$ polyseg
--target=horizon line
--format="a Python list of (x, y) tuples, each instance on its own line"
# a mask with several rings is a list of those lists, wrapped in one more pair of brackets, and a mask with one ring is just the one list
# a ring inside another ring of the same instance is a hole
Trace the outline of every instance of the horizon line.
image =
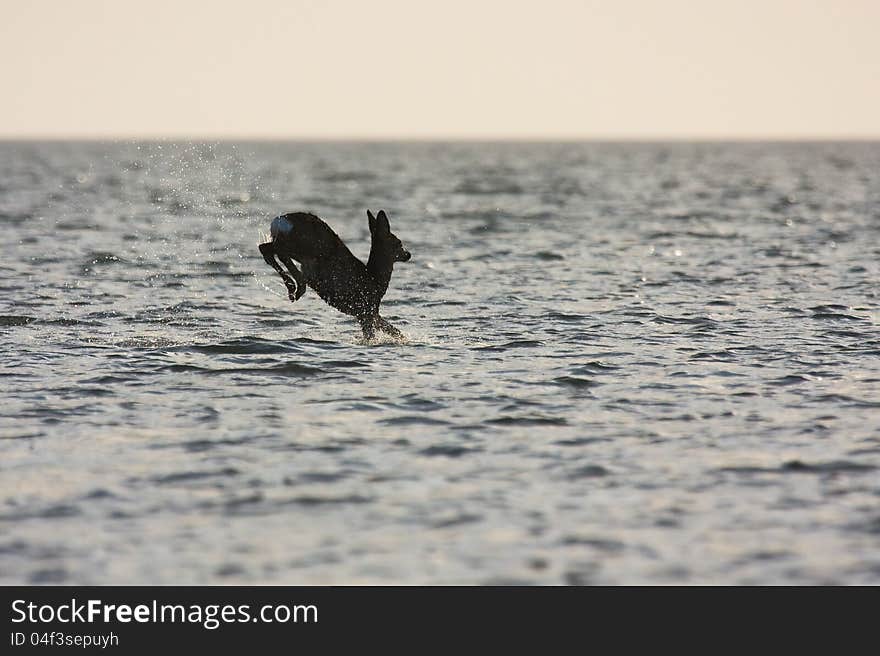
[(340, 135), (334, 136), (276, 135), (156, 133), (152, 134), (107, 134), (86, 134), (80, 135), (48, 134), (0, 135), (0, 142), (225, 142), (233, 143), (250, 142), (262, 143), (271, 142), (304, 143), (823, 143), (846, 142), (880, 142), (880, 133), (861, 135), (856, 134), (748, 135), (699, 134), (691, 135), (459, 135), (452, 134), (431, 136), (417, 135)]

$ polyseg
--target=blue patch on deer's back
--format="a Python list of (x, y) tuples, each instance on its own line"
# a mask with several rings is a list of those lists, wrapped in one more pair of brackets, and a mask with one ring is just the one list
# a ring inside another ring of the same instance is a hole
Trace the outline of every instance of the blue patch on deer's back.
[(290, 221), (289, 221), (283, 216), (278, 216), (271, 223), (270, 230), (271, 236), (274, 241), (280, 234), (286, 236), (291, 232), (293, 227)]

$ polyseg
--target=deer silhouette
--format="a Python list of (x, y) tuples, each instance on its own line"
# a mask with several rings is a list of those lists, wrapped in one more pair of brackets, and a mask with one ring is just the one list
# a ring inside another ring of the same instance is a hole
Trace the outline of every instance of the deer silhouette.
[(399, 339), (403, 334), (379, 315), (379, 306), (386, 292), (392, 275), (394, 263), (410, 261), (411, 254), (391, 231), (388, 217), (383, 209), (375, 217), (368, 209), (367, 213), (371, 238), (371, 249), (367, 264), (354, 256), (338, 235), (321, 218), (309, 213), (295, 212), (276, 217), (270, 225), (271, 240), (258, 246), (265, 261), (277, 271), (286, 286), (291, 302), (298, 301), (310, 286), (327, 304), (359, 320), (365, 339), (373, 339), (377, 329)]

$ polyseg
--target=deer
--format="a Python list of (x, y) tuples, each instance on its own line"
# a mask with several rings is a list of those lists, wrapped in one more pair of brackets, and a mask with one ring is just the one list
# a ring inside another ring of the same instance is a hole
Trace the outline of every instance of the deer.
[(258, 245), (264, 260), (281, 276), (291, 302), (299, 300), (310, 287), (328, 304), (341, 312), (356, 318), (360, 324), (365, 340), (373, 340), (378, 330), (400, 340), (404, 335), (380, 315), (379, 307), (389, 285), (395, 262), (409, 262), (411, 254), (391, 231), (388, 216), (383, 209), (375, 216), (367, 209), (368, 222), (371, 238), (371, 250), (366, 264), (356, 257), (329, 225), (317, 216), (306, 212), (294, 212), (275, 217), (270, 224), (270, 241)]

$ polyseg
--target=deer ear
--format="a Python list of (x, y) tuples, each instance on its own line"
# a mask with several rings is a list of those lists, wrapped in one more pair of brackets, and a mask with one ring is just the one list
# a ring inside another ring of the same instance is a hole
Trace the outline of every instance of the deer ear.
[(390, 233), (390, 226), (388, 218), (384, 210), (380, 210), (376, 218), (376, 224), (382, 232), (386, 233)]
[(376, 219), (373, 215), (370, 210), (367, 210), (368, 222), (370, 232), (373, 233), (375, 228), (376, 223)]

